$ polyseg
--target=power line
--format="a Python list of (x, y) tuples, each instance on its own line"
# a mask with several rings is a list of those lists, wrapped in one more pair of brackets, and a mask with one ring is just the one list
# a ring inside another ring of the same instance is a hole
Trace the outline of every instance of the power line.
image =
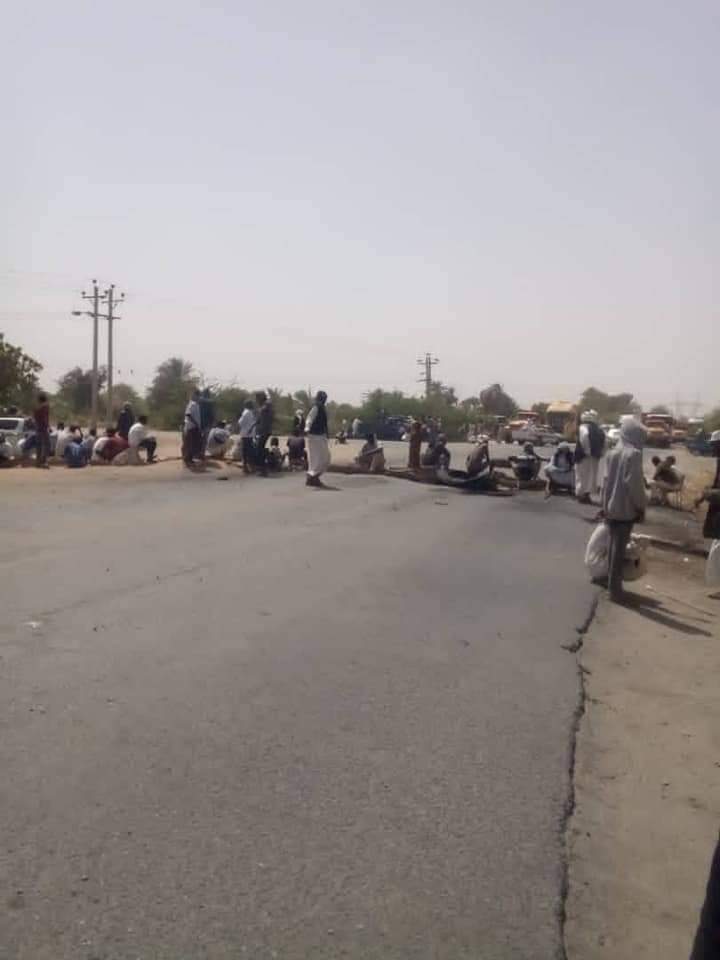
[[(125, 296), (124, 292), (116, 300), (115, 287), (114, 283), (101, 293), (96, 280), (92, 279), (93, 288), (92, 293), (81, 292), (81, 299), (92, 302), (92, 310), (86, 311), (74, 310), (71, 315), (78, 316), (85, 314), (93, 319), (92, 369), (91, 392), (91, 422), (93, 427), (97, 427), (98, 409), (98, 345), (99, 323), (100, 316), (108, 321), (108, 369), (107, 412), (108, 421), (112, 420), (113, 354), (113, 320), (119, 319), (113, 312), (118, 303), (124, 301)], [(107, 313), (100, 313), (99, 308), (101, 303), (107, 304)]]
[(418, 382), (425, 384), (425, 391), (426, 399), (430, 397), (432, 390), (432, 367), (440, 362), (438, 358), (434, 357), (429, 353), (426, 353), (424, 357), (416, 361), (418, 365), (424, 367), (424, 375), (419, 378)]

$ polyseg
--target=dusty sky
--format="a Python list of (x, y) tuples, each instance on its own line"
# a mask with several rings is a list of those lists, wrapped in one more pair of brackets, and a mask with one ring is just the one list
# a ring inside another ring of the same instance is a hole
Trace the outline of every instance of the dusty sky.
[(634, 391), (642, 402), (720, 402), (717, 371), (718, 335), (720, 8), (716, 2), (477, 0), (440, 4), (426, 0), (304, 0), (63, 2), (13, 2), (5, 7), (0, 52), (6, 96), (0, 170), (5, 228), (0, 239), (0, 330), (45, 363), (47, 385), (72, 365), (90, 365), (90, 320), (70, 317), (80, 291), (95, 276), (128, 292), (116, 343), (116, 377), (145, 386), (157, 364), (172, 353), (193, 361), (206, 377), (291, 388), (324, 386), (335, 399), (353, 400), (375, 384), (415, 391), (416, 358), (427, 349), (441, 357), (436, 373), (466, 396), (499, 379), (521, 402), (575, 396), (585, 386)]

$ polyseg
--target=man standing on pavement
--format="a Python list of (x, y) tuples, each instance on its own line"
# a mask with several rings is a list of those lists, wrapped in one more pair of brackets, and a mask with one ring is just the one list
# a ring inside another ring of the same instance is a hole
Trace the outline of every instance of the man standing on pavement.
[(620, 439), (616, 447), (607, 455), (607, 471), (603, 494), (603, 513), (610, 532), (608, 587), (612, 602), (622, 602), (624, 595), (622, 583), (625, 554), (634, 523), (643, 519), (646, 507), (646, 494), (643, 467), (642, 450), (646, 437), (645, 429), (633, 416), (625, 416), (621, 418)]
[(241, 453), (244, 473), (248, 474), (252, 472), (255, 460), (254, 453), (254, 442), (253, 438), (255, 429), (256, 419), (253, 402), (249, 400), (244, 403), (244, 409), (238, 421), (238, 429), (241, 445)]
[(118, 419), (116, 431), (118, 435), (127, 440), (128, 439), (130, 430), (134, 422), (134, 418), (132, 408), (130, 402), (125, 402), (122, 407)]
[(330, 456), (328, 440), (328, 422), (326, 406), (327, 394), (323, 391), (319, 391), (316, 396), (314, 404), (306, 420), (307, 449), (308, 459), (308, 470), (306, 486), (323, 487), (321, 476), (330, 464)]
[(200, 425), (200, 392), (195, 388), (186, 407), (184, 420), (182, 454), (185, 465), (191, 467), (195, 459), (200, 459), (202, 442), (202, 437)]
[(265, 391), (256, 392), (257, 418), (255, 430), (255, 450), (257, 467), (262, 476), (267, 476), (266, 451), (266, 444), (273, 431), (274, 413), (272, 404)]
[(48, 399), (44, 393), (38, 394), (38, 402), (33, 414), (36, 431), (36, 466), (42, 468), (48, 468), (47, 460), (50, 452), (50, 411)]
[(588, 410), (581, 415), (575, 451), (575, 464), (576, 496), (579, 503), (590, 504), (592, 495), (597, 491), (600, 460), (605, 450), (606, 442), (605, 434), (597, 423), (598, 415), (594, 410)]
[(199, 399), (200, 419), (200, 427), (202, 436), (201, 445), (201, 459), (204, 459), (206, 451), (209, 434), (215, 422), (215, 415), (214, 402), (209, 388), (204, 388)]

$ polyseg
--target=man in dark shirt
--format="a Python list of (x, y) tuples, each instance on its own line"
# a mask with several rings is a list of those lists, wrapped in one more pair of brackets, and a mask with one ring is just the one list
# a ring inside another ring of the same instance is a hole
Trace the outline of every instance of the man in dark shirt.
[(262, 476), (267, 476), (266, 445), (273, 431), (274, 411), (270, 400), (264, 391), (258, 391), (256, 397), (257, 417), (255, 431), (255, 451), (258, 470)]
[(36, 462), (37, 467), (47, 468), (47, 461), (50, 451), (50, 411), (48, 397), (44, 394), (39, 394), (38, 398), (38, 402), (33, 414), (36, 430), (37, 445)]
[(134, 422), (134, 418), (132, 408), (130, 403), (126, 401), (123, 405), (118, 418), (117, 427), (117, 434), (127, 440), (130, 429)]
[(200, 426), (202, 438), (202, 450), (201, 459), (204, 459), (206, 451), (209, 434), (215, 422), (215, 405), (209, 388), (204, 388), (199, 399), (200, 417)]

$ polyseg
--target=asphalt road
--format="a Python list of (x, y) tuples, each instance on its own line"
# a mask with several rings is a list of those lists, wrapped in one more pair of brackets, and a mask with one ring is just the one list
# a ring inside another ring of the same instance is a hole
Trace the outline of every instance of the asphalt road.
[(0, 634), (0, 794), (1, 860), (0, 956), (5, 960), (162, 960), (384, 958), (537, 960), (558, 955), (562, 816), (568, 789), (568, 742), (578, 691), (575, 659), (562, 649), (586, 617), (592, 595), (581, 565), (586, 530), (575, 502), (529, 494), (495, 500), (383, 478), (332, 476), (337, 492), (307, 490), (298, 475), (267, 479), (189, 475), (169, 463), (135, 483), (127, 473), (33, 477), (32, 496), (6, 495), (0, 520), (0, 565), (3, 601)]

